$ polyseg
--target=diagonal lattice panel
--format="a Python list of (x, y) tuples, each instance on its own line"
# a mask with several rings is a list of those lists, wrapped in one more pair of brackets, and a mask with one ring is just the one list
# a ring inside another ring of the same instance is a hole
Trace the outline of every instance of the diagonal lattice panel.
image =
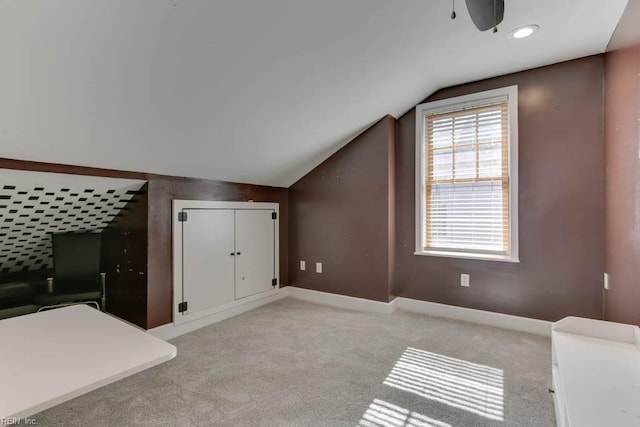
[(146, 181), (74, 175), (8, 170), (0, 169), (0, 274), (52, 267), (51, 234), (56, 233), (86, 231), (101, 232), (139, 191)]

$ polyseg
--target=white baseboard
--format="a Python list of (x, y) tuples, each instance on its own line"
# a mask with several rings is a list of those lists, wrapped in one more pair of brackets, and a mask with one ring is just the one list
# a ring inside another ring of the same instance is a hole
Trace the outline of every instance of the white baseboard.
[(394, 310), (394, 306), (393, 302), (387, 303), (360, 298), (341, 295), (289, 286), (283, 289), (288, 289), (288, 296), (300, 300), (322, 304), (345, 309), (385, 314), (391, 314)]
[(279, 288), (278, 292), (279, 294), (282, 298), (290, 296), (290, 291), (291, 287), (289, 286), (285, 286), (287, 287)]
[(388, 303), (381, 302), (300, 288), (293, 286), (289, 286), (281, 290), (289, 289), (287, 295), (293, 298), (340, 308), (384, 314), (391, 314), (397, 309), (433, 316), (463, 321), (545, 336), (551, 336), (551, 322), (540, 320), (480, 310), (460, 307), (399, 297)]
[(257, 300), (250, 301), (245, 304), (235, 306), (223, 311), (217, 312), (216, 313), (177, 325), (172, 323), (153, 328), (147, 331), (149, 333), (165, 341), (210, 325), (254, 309), (281, 299), (289, 295), (289, 291), (286, 286), (285, 288), (279, 289), (276, 293)]
[(147, 330), (153, 335), (161, 339), (168, 340), (265, 305), (286, 297), (290, 297), (301, 300), (345, 309), (383, 314), (391, 314), (396, 310), (401, 310), (506, 329), (546, 336), (551, 336), (551, 322), (540, 320), (492, 312), (399, 297), (388, 303), (300, 288), (293, 286), (287, 286), (278, 290), (276, 294), (222, 311), (211, 315), (178, 325), (172, 323)]
[(399, 297), (394, 300), (397, 309), (434, 316), (441, 317), (473, 323), (546, 336), (551, 336), (551, 328), (552, 322), (499, 313), (435, 303), (401, 297)]

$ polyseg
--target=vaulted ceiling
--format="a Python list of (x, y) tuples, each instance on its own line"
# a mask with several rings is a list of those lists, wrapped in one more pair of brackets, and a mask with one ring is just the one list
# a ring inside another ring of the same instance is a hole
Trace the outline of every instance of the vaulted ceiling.
[[(44, 161), (288, 187), (359, 132), (386, 114), (399, 116), (439, 88), (603, 52), (628, 0), (505, 0), (505, 18), (497, 34), (476, 30), (461, 0), (456, 1), (458, 19), (450, 20), (451, 0), (0, 0), (0, 157)], [(525, 24), (540, 24), (541, 30), (529, 39), (515, 40), (508, 36), (512, 29)]]

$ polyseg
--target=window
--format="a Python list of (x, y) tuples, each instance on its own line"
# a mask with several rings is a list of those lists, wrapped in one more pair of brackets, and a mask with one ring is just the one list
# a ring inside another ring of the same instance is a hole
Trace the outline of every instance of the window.
[(416, 254), (518, 262), (517, 191), (517, 86), (512, 86), (480, 93), (417, 105), (416, 113)]

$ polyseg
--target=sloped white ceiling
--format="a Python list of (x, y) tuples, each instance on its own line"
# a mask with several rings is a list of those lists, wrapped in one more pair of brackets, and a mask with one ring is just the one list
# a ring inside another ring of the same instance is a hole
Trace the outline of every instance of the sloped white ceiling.
[[(35, 160), (281, 186), (289, 186), (360, 131), (389, 112), (398, 117), (438, 88), (603, 52), (625, 6), (627, 0), (505, 0), (505, 19), (498, 34), (477, 31), (471, 22), (462, 0), (457, 1), (458, 19), (450, 21), (451, 0), (433, 0), (0, 0), (0, 157)], [(542, 27), (532, 38), (516, 41), (507, 36), (516, 26), (535, 23)]]

